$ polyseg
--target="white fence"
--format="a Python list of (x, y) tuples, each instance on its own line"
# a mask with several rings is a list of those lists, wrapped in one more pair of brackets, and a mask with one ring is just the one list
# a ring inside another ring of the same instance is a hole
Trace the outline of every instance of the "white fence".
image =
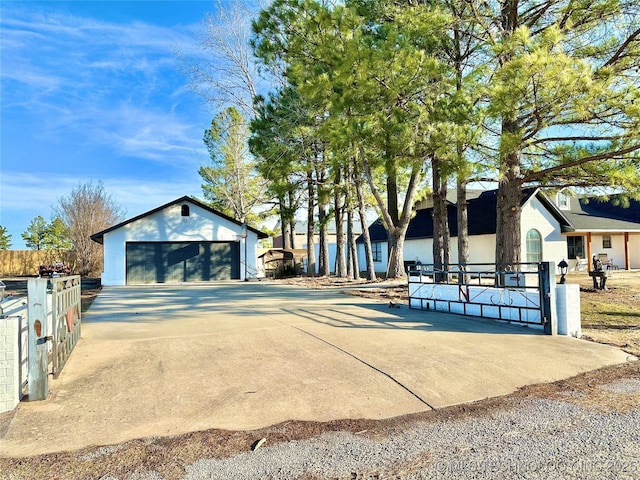
[(542, 329), (545, 333), (581, 337), (580, 304), (580, 294), (578, 285), (556, 284), (554, 262), (543, 262), (539, 264), (518, 264), (516, 269), (502, 271), (496, 270), (495, 265), (481, 264), (453, 265), (446, 270), (436, 268), (432, 265), (415, 265), (408, 269), (408, 291), (410, 308), (429, 310), (515, 322)]
[(10, 297), (0, 302), (0, 383), (0, 413), (13, 410), (25, 394), (29, 395), (30, 400), (42, 400), (48, 396), (48, 375), (58, 376), (80, 337), (81, 313), (81, 285), (79, 276), (69, 276), (49, 279), (28, 279), (28, 297)]
[(26, 297), (19, 298), (8, 298), (0, 303), (1, 312), (0, 317), (0, 413), (12, 410), (16, 407), (23, 395), (27, 384), (28, 368), (28, 323)]
[(496, 319), (542, 326), (543, 325), (539, 290), (513, 287), (499, 287), (421, 283), (419, 277), (409, 279), (409, 291), (410, 307), (473, 316)]

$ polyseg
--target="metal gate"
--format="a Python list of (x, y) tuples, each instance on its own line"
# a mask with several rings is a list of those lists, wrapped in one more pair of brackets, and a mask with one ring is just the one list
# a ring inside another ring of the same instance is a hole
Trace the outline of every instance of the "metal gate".
[(413, 265), (408, 268), (409, 307), (414, 308), (474, 316), (543, 327), (546, 333), (550, 333), (551, 299), (551, 282), (555, 283), (555, 275), (549, 262), (541, 263), (525, 263), (517, 264), (515, 269), (499, 270), (492, 264), (479, 264), (451, 265), (448, 270), (437, 269), (432, 265)]
[(29, 279), (28, 284), (29, 352), (28, 371), (28, 392), (30, 400), (42, 400), (48, 397), (48, 374), (52, 373), (55, 378), (59, 375), (80, 337), (81, 331), (81, 276), (66, 276), (48, 279), (44, 278)]
[(55, 379), (59, 375), (81, 335), (81, 276), (70, 276), (51, 279), (51, 306), (53, 330), (52, 351), (52, 371)]

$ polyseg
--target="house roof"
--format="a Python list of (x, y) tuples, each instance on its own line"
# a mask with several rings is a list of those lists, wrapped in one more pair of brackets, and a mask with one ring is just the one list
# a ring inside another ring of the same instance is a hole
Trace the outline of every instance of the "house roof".
[[(232, 218), (189, 196), (184, 196), (163, 205), (122, 222), (92, 235), (90, 238), (96, 242), (102, 244), (104, 235), (143, 218), (151, 215), (174, 205), (188, 202), (206, 210), (211, 213), (235, 224), (241, 226), (242, 222)], [(269, 236), (267, 234), (251, 227), (247, 227), (247, 229), (257, 234), (258, 238), (263, 239)]]
[(569, 209), (562, 212), (570, 222), (571, 226), (563, 228), (563, 232), (582, 232), (605, 231), (615, 232), (626, 231), (640, 231), (640, 202), (631, 199), (627, 208), (620, 205), (620, 197), (612, 196), (607, 199), (600, 197), (575, 196), (569, 198)]
[[(497, 190), (476, 192), (467, 200), (468, 212), (468, 235), (496, 234), (496, 226)], [(432, 218), (433, 208), (424, 208), (416, 211), (410, 222), (405, 239), (412, 239), (433, 238), (433, 223)], [(557, 207), (537, 188), (525, 188), (522, 193), (521, 205), (523, 205), (534, 196), (541, 201), (558, 222), (564, 227), (569, 227), (569, 221)], [(377, 220), (369, 228), (369, 232), (372, 242), (387, 241), (387, 232), (381, 220)], [(450, 231), (450, 235), (454, 237), (458, 235), (457, 226), (457, 205), (448, 203), (447, 212)], [(356, 241), (363, 242), (362, 235)]]
[[(307, 235), (307, 220), (296, 220), (295, 225), (295, 235)], [(332, 235), (336, 234), (336, 229), (335, 220), (333, 217), (327, 221), (326, 226), (326, 230), (327, 234)], [(358, 235), (362, 233), (359, 220), (353, 223), (353, 233)], [(319, 224), (316, 218), (314, 226), (315, 234), (319, 233)], [(276, 224), (275, 228), (276, 232), (281, 230), (281, 223), (279, 220)], [(344, 232), (347, 233), (347, 225), (346, 216), (345, 214), (344, 228)], [(281, 234), (275, 237), (281, 237)]]

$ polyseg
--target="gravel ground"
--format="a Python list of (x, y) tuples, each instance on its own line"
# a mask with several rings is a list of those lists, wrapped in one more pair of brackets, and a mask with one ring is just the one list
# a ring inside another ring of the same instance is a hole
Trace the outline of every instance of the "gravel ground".
[(589, 412), (568, 402), (533, 399), (520, 407), (496, 412), (486, 418), (458, 421), (442, 421), (428, 425), (422, 425), (383, 439), (368, 438), (366, 434), (332, 433), (310, 440), (286, 443), (220, 460), (201, 460), (187, 468), (185, 479), (283, 479), (306, 478), (372, 479), (384, 478), (423, 479), (441, 478), (452, 479), (508, 479), (517, 478), (540, 479), (583, 479), (588, 478), (609, 479), (640, 478), (640, 411), (636, 410), (625, 414)]
[[(306, 439), (275, 442), (270, 445), (268, 438), (260, 448), (217, 458), (203, 458), (185, 465), (179, 477), (188, 480), (213, 479), (300, 479), (307, 480), (330, 479), (360, 480), (391, 479), (636, 479), (640, 476), (640, 379), (626, 377), (594, 385), (588, 377), (580, 388), (569, 388), (561, 382), (556, 391), (543, 387), (528, 394), (510, 396), (487, 408), (472, 409), (461, 406), (434, 417), (428, 416), (380, 428), (373, 427), (359, 432), (340, 431), (323, 433)], [(106, 475), (84, 477), (105, 480), (163, 480), (168, 478), (157, 471), (139, 467), (121, 476)], [(75, 457), (81, 461), (107, 461), (122, 449), (118, 446), (96, 448), (90, 455)], [(155, 439), (146, 439), (147, 445), (153, 445)]]

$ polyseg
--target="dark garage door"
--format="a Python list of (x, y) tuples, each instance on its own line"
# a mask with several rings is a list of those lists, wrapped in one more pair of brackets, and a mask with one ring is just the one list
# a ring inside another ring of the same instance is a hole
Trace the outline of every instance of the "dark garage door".
[(127, 284), (182, 282), (240, 279), (240, 271), (239, 242), (136, 242), (126, 244), (126, 270)]

